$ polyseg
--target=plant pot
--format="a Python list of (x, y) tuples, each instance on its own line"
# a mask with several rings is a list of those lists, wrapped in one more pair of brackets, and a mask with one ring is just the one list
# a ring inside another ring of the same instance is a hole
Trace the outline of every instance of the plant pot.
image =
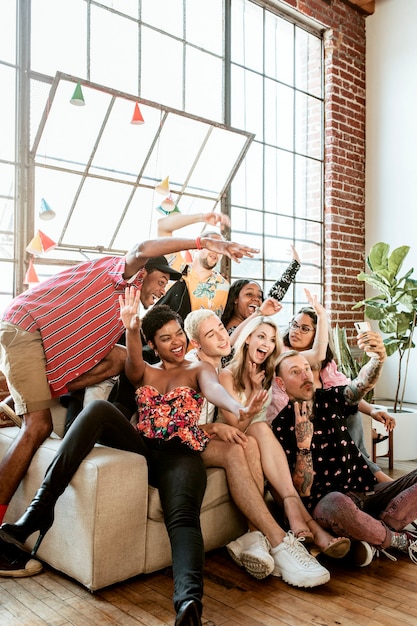
[(404, 407), (401, 412), (394, 413), (392, 406), (386, 408), (387, 413), (396, 420), (396, 426), (393, 431), (394, 435), (393, 439), (394, 445), (394, 460), (401, 461), (408, 461), (417, 459), (417, 409)]

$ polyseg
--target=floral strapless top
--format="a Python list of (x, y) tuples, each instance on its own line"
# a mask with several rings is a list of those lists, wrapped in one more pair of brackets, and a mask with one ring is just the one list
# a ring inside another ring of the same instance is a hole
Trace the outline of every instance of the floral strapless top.
[(136, 428), (147, 438), (168, 440), (174, 437), (178, 437), (193, 450), (203, 451), (210, 440), (209, 436), (198, 426), (198, 422), (204, 398), (196, 391), (188, 387), (177, 387), (164, 394), (159, 393), (153, 386), (141, 386), (136, 392), (139, 420)]

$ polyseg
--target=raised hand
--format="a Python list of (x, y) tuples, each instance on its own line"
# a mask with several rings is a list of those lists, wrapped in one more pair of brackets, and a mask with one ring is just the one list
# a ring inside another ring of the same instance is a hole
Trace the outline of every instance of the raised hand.
[(261, 410), (268, 397), (268, 393), (265, 389), (256, 393), (251, 399), (248, 405), (244, 408), (240, 410), (240, 419), (245, 420), (249, 419), (253, 419)]
[(279, 301), (274, 298), (266, 298), (262, 303), (260, 307), (260, 311), (264, 316), (268, 316), (276, 314), (282, 310), (282, 305)]
[(323, 313), (327, 313), (326, 312), (323, 306), (318, 300), (318, 298), (316, 294), (312, 295), (310, 291), (306, 288), (304, 288), (305, 293), (308, 301), (311, 307), (315, 310), (317, 314)]
[(213, 226), (219, 226), (222, 231), (226, 227), (230, 226), (230, 219), (227, 215), (214, 211), (202, 214), (203, 219), (208, 225)]
[(201, 238), (204, 247), (219, 254), (225, 255), (237, 262), (244, 256), (252, 258), (254, 255), (259, 253), (259, 249), (255, 249), (238, 243), (226, 241), (208, 237), (204, 237), (204, 234)]
[(310, 449), (313, 433), (314, 432), (313, 425), (309, 418), (309, 407), (305, 401), (301, 403), (301, 408), (299, 402), (294, 402), (295, 424), (295, 430), (297, 445), (298, 449)]
[(362, 350), (364, 350), (369, 357), (374, 357), (378, 358), (380, 362), (384, 362), (386, 358), (386, 350), (381, 335), (377, 332), (369, 330), (364, 333), (359, 334), (357, 340), (358, 347)]
[(262, 385), (265, 378), (265, 372), (262, 370), (258, 370), (257, 363), (250, 363), (249, 368), (248, 374), (252, 384), (252, 389), (259, 391), (262, 389)]
[(139, 330), (141, 324), (138, 313), (140, 300), (140, 291), (133, 287), (127, 287), (125, 290), (125, 296), (119, 296), (120, 316), (126, 330)]

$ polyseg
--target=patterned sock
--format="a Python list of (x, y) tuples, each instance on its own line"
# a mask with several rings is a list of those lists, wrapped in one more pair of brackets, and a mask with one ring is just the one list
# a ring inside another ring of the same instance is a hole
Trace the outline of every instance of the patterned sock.
[(408, 538), (407, 533), (403, 532), (392, 532), (390, 547), (396, 548), (397, 549), (403, 552), (407, 552), (408, 548)]

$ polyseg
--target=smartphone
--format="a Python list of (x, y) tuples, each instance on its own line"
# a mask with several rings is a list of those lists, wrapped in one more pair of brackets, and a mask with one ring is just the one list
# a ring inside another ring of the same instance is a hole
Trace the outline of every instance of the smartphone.
[[(369, 322), (363, 321), (365, 322), (354, 322), (354, 325), (358, 335), (362, 334), (372, 329)], [(368, 356), (371, 357), (376, 357), (380, 356), (377, 353), (365, 351)]]
[(370, 323), (365, 321), (363, 322), (355, 322), (354, 325), (356, 330), (358, 334), (361, 334), (371, 330)]

